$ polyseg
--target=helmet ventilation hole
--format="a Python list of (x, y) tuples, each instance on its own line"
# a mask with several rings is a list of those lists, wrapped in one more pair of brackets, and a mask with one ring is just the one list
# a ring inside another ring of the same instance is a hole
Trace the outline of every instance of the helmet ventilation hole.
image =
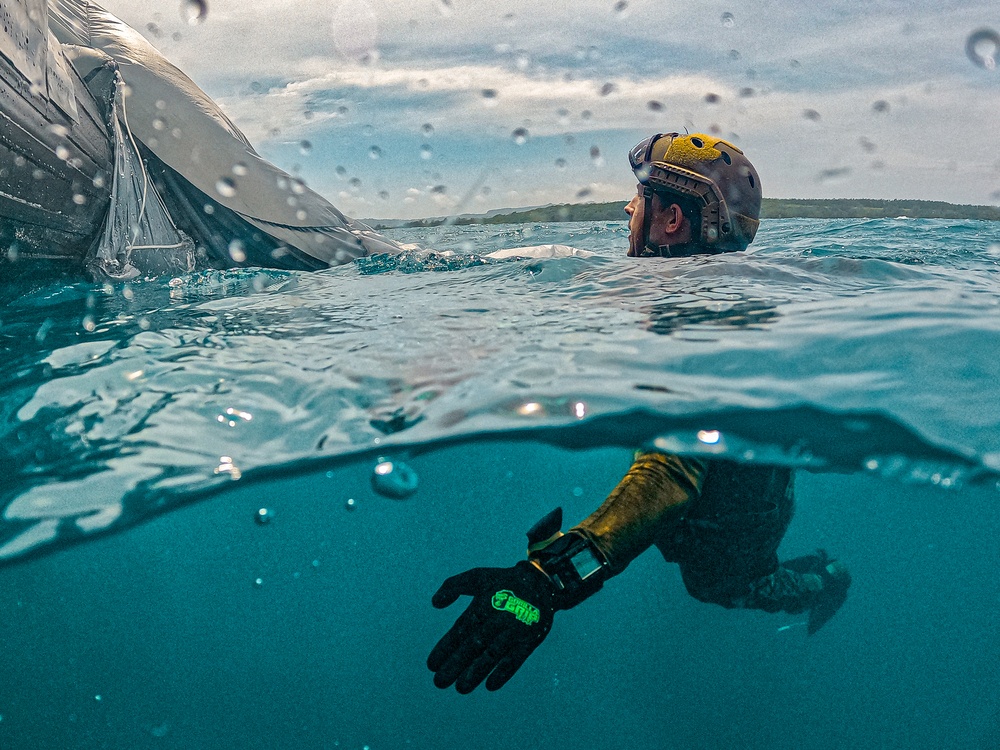
[(755, 181), (752, 173), (748, 173), (747, 176), (751, 187), (755, 187)]
[(697, 148), (704, 148), (704, 143), (702, 139), (695, 137), (691, 137), (690, 142)]
[(722, 157), (722, 158), (728, 166), (732, 164), (732, 159), (730, 155), (725, 151), (721, 151)]

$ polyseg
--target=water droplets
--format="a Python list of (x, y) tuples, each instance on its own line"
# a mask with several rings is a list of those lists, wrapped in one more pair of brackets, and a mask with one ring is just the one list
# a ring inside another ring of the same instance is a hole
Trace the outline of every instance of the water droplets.
[(558, 169), (563, 170), (567, 167), (567, 163), (566, 159), (562, 158), (557, 158), (554, 163)]
[(429, 138), (434, 134), (435, 130), (433, 126), (429, 123), (426, 123), (421, 126), (421, 132), (424, 136)]
[(813, 109), (807, 109), (803, 111), (803, 117), (808, 120), (813, 122), (817, 122), (822, 118), (819, 112)]
[(313, 148), (313, 144), (308, 140), (302, 140), (299, 144), (299, 150), (300, 154), (304, 155), (308, 155), (312, 153)]
[(659, 101), (655, 100), (651, 100), (647, 102), (647, 107), (650, 111), (657, 112), (662, 112), (665, 108), (663, 103)]
[(614, 83), (610, 82), (605, 82), (602, 86), (599, 92), (602, 97), (608, 96), (616, 91), (617, 87)]
[(420, 158), (424, 160), (430, 160), (433, 156), (433, 151), (432, 147), (428, 144), (423, 144), (420, 148)]
[(991, 71), (997, 68), (997, 59), (1000, 55), (1000, 35), (993, 29), (984, 27), (974, 31), (966, 40), (966, 53), (970, 60), (977, 66)]
[(180, 7), (181, 18), (190, 25), (196, 25), (201, 23), (206, 19), (208, 11), (208, 6), (206, 0), (182, 0)]
[(262, 507), (257, 510), (254, 515), (254, 519), (257, 524), (262, 526), (270, 523), (273, 517), (273, 512), (266, 507)]
[(889, 112), (890, 106), (888, 102), (884, 100), (878, 100), (873, 103), (872, 108), (875, 113), (883, 114)]
[(452, 0), (437, 0), (436, 7), (441, 16), (446, 17), (451, 17), (454, 12), (454, 6)]
[(226, 198), (230, 198), (235, 196), (237, 192), (237, 187), (235, 181), (229, 177), (221, 177), (216, 183), (215, 188), (217, 193), (221, 196)]
[(378, 21), (376, 13), (369, 0), (341, 0), (336, 6), (330, 22), (330, 35), (335, 51), (343, 57), (364, 64), (371, 64), (379, 58), (377, 47), (378, 39)]
[(376, 145), (372, 145), (369, 149), (368, 155), (371, 160), (377, 160), (381, 158), (383, 154), (382, 149)]
[(245, 262), (247, 257), (246, 255), (244, 243), (238, 239), (233, 239), (228, 246), (228, 253), (230, 257), (234, 262), (239, 263)]
[(599, 147), (596, 145), (592, 145), (590, 149), (590, 157), (595, 167), (600, 167), (604, 165), (604, 160)]
[(629, 3), (625, 0), (618, 0), (613, 7), (613, 11), (620, 16), (624, 16), (628, 12)]
[(511, 135), (512, 139), (516, 145), (521, 146), (528, 142), (529, 134), (526, 128), (520, 127), (514, 130)]
[(721, 23), (724, 28), (733, 28), (735, 25), (735, 19), (734, 15), (730, 12), (724, 12), (721, 16)]
[(483, 88), (480, 93), (484, 106), (492, 107), (497, 105), (497, 98), (499, 94), (498, 90), (493, 88)]

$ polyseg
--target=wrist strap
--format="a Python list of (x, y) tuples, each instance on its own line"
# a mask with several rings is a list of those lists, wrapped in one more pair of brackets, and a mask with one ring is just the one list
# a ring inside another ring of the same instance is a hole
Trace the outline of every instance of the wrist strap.
[(529, 552), (529, 560), (547, 576), (554, 586), (553, 594), (558, 609), (570, 609), (598, 591), (609, 576), (609, 563), (589, 538), (575, 531), (564, 534), (558, 533), (545, 542), (534, 544)]

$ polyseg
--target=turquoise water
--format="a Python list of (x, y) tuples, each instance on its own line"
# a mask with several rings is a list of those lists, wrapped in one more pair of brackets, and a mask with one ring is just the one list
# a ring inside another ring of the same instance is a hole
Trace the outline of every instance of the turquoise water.
[[(0, 747), (352, 748), (545, 746), (818, 748), (871, 746), (884, 748), (995, 747), (1000, 739), (1000, 685), (995, 621), (1000, 450), (1000, 324), (996, 278), (1000, 226), (977, 221), (766, 221), (751, 253), (675, 261), (626, 259), (623, 223), (398, 230), (395, 237), (437, 249), (307, 274), (241, 269), (111, 287), (56, 281), (3, 290), (3, 520), (0, 529), (3, 629)], [(648, 552), (590, 602), (559, 616), (548, 639), (503, 691), (465, 696), (435, 690), (423, 660), (461, 608), (438, 612), (428, 600), (444, 577), (476, 565), (509, 565), (523, 555), (525, 529), (559, 503), (571, 524), (597, 506), (628, 466), (633, 447), (650, 439), (669, 449), (798, 466), (798, 512), (781, 550), (785, 558), (823, 547), (849, 564), (855, 581), (845, 608), (818, 634), (807, 639), (799, 617), (723, 610), (688, 598), (675, 568)], [(374, 493), (369, 479), (380, 457), (406, 461), (420, 478), (417, 492), (401, 502)], [(557, 242), (592, 251), (593, 257), (488, 260), (492, 249)], [(270, 524), (253, 522), (261, 507), (270, 509)]]

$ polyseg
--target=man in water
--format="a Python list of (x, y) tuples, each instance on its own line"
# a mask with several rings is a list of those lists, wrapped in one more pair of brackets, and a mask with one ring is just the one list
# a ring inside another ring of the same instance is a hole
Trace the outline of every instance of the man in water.
[[(504, 685), (548, 634), (556, 611), (571, 608), (598, 591), (605, 580), (623, 571), (633, 559), (654, 544), (668, 562), (678, 562), (686, 588), (695, 599), (728, 607), (808, 614), (808, 633), (814, 633), (833, 616), (845, 600), (852, 579), (842, 563), (828, 558), (824, 552), (779, 563), (777, 549), (794, 513), (793, 474), (789, 468), (744, 464), (722, 459), (705, 460), (641, 449), (629, 471), (599, 508), (564, 535), (559, 507), (528, 531), (528, 558), (509, 568), (477, 568), (447, 579), (431, 600), (436, 608), (447, 607), (464, 594), (474, 599), (427, 658), (436, 686), (469, 693), (484, 680), (489, 691)], [(628, 156), (638, 181), (637, 194), (624, 209), (629, 216), (629, 251), (630, 257), (676, 257), (744, 250), (753, 239), (760, 221), (761, 188), (755, 168), (737, 147), (709, 135), (656, 134), (637, 145)]]

